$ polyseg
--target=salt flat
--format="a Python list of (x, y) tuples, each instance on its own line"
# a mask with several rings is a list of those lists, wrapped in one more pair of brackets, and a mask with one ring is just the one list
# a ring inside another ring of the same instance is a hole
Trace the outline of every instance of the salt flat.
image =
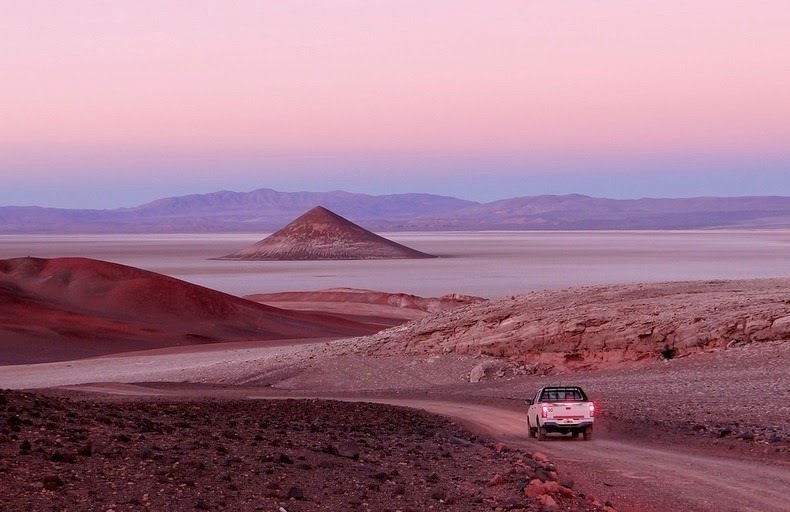
[(386, 238), (441, 257), (429, 260), (349, 261), (218, 261), (208, 259), (235, 251), (263, 238), (266, 234), (78, 235), (0, 235), (0, 259), (30, 255), (41, 257), (82, 256), (121, 263), (161, 273), (236, 295), (342, 287), (362, 288), (427, 296), (461, 293), (493, 298), (539, 290), (595, 284), (682, 280), (790, 277), (790, 230), (733, 230), (729, 231), (465, 232), (383, 233)]

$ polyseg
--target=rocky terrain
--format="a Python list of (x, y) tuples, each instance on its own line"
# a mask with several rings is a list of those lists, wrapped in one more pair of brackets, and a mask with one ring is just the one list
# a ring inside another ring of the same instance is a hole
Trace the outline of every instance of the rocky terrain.
[[(502, 358), (450, 354), (396, 355), (363, 355), (350, 353), (344, 341), (304, 348), (298, 353), (264, 364), (236, 366), (235, 372), (223, 374), (223, 382), (264, 387), (272, 392), (276, 390), (299, 394), (319, 392), (325, 396), (407, 397), (493, 404), (524, 414), (523, 400), (533, 395), (542, 386), (572, 383), (583, 386), (598, 405), (602, 423), (607, 430), (620, 437), (666, 444), (677, 444), (790, 462), (790, 391), (786, 361), (790, 359), (790, 340), (731, 345), (673, 358), (622, 364), (598, 371), (553, 372), (553, 368), (528, 366)], [(190, 378), (212, 383), (211, 377), (192, 374)]]
[(255, 244), (232, 254), (222, 256), (215, 259), (230, 260), (351, 260), (431, 258), (435, 256), (418, 251), (387, 239), (357, 225), (321, 206), (317, 206), (297, 218), (284, 227)]
[(767, 279), (763, 280), (654, 283), (586, 287), (557, 291), (542, 291), (495, 301), (472, 304), (432, 316), (347, 343), (348, 352), (369, 355), (437, 354), (481, 355), (505, 358), (515, 363), (521, 363), (527, 373), (593, 370), (659, 359), (669, 359), (716, 348), (790, 338), (790, 279)]
[(381, 405), (310, 400), (247, 401), (129, 399), (71, 397), (0, 391), (0, 482), (5, 510), (41, 512), (47, 510), (94, 511), (170, 510), (174, 511), (219, 510), (296, 512), (337, 510), (404, 511), (445, 510), (449, 511), (526, 510), (604, 511), (613, 509), (574, 488), (574, 482), (563, 478), (544, 455), (498, 445), (472, 434), (449, 421), (417, 411)]
[[(787, 510), (788, 463), (790, 459), (790, 393), (787, 383), (790, 344), (785, 322), (788, 317), (787, 279), (664, 283), (589, 287), (536, 293), (494, 301), (474, 301), (451, 310), (405, 296), (394, 298), (352, 290), (273, 294), (265, 298), (295, 303), (304, 298), (305, 310), (320, 311), (322, 299), (345, 315), (371, 308), (364, 316), (398, 305), (439, 311), (369, 337), (285, 346), (213, 344), (40, 365), (0, 367), (0, 388), (69, 387), (40, 394), (4, 393), (0, 416), (0, 480), (28, 510), (58, 509), (56, 503), (70, 503), (69, 509), (88, 510), (92, 499), (107, 509), (157, 508), (156, 495), (185, 509), (232, 508), (243, 510), (442, 510), (581, 510), (612, 504), (627, 512)], [(523, 400), (543, 385), (572, 383), (582, 385), (599, 407), (594, 442), (555, 438), (543, 443), (526, 439)], [(315, 401), (316, 397), (412, 406), (456, 418), (457, 426), (416, 413), (381, 406)], [(558, 476), (547, 465), (534, 451), (546, 452), (557, 464)], [(273, 398), (304, 398), (306, 402), (266, 401)], [(344, 449), (349, 438), (359, 452)]]
[(243, 298), (284, 309), (328, 313), (369, 323), (377, 321), (383, 326), (399, 325), (406, 321), (417, 319), (433, 313), (452, 310), (459, 306), (486, 301), (483, 298), (459, 294), (453, 294), (435, 298), (428, 298), (402, 293), (391, 293), (348, 288), (334, 288), (314, 291), (298, 292), (284, 292), (248, 295)]

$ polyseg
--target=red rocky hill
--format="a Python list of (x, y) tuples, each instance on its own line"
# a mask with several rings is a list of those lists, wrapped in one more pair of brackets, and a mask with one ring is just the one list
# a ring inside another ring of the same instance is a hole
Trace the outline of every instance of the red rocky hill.
[(126, 351), (225, 341), (303, 339), (369, 334), (377, 329), (359, 323), (329, 315), (278, 309), (151, 272), (122, 265), (84, 258), (18, 258), (0, 261), (0, 365), (72, 359)]

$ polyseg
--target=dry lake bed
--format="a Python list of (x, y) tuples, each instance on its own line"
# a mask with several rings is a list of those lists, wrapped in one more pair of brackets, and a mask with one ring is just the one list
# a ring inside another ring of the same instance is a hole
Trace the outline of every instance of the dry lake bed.
[(734, 230), (730, 231), (523, 232), (449, 232), (383, 233), (389, 239), (441, 257), (427, 260), (281, 262), (218, 261), (209, 259), (238, 250), (263, 238), (266, 234), (70, 235), (0, 235), (0, 259), (24, 256), (48, 257), (81, 256), (116, 262), (158, 272), (235, 295), (339, 287), (363, 288), (428, 296), (461, 293), (493, 298), (547, 289), (594, 284), (685, 280), (790, 277), (790, 230)]

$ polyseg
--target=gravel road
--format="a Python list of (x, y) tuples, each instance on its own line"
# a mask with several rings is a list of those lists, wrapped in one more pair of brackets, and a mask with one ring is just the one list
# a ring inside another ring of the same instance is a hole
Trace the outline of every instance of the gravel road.
[[(557, 462), (560, 472), (576, 481), (576, 487), (611, 502), (621, 511), (695, 510), (700, 511), (790, 511), (790, 457), (786, 439), (788, 383), (786, 365), (790, 344), (781, 342), (693, 356), (671, 362), (613, 371), (565, 376), (593, 390), (593, 397), (603, 403), (605, 414), (594, 440), (589, 442), (558, 438), (542, 443), (527, 438), (519, 397), (526, 396), (539, 385), (551, 383), (552, 377), (540, 376), (489, 380), (474, 384), (460, 381), (477, 361), (439, 358), (412, 360), (375, 358), (370, 367), (420, 364), (422, 389), (397, 381), (397, 368), (389, 372), (379, 391), (370, 388), (377, 374), (362, 382), (352, 378), (360, 374), (359, 359), (339, 359), (328, 365), (310, 366), (311, 345), (267, 348), (238, 347), (171, 354), (142, 354), (49, 364), (0, 367), (0, 387), (17, 389), (78, 385), (77, 390), (119, 394), (183, 395), (239, 398), (320, 396), (412, 406), (450, 417), (514, 447), (544, 452)], [(689, 380), (704, 388), (719, 389), (720, 398), (704, 401), (695, 395), (695, 407), (683, 409)], [(749, 400), (749, 394), (761, 389), (774, 391), (776, 401), (763, 397), (765, 416), (750, 415), (748, 406), (734, 406)], [(265, 375), (267, 380), (287, 382), (289, 389), (261, 385), (231, 386), (250, 381), (250, 375)], [(763, 426), (757, 435), (736, 437), (734, 431), (722, 434), (719, 427), (734, 423), (751, 431)], [(331, 382), (331, 393), (319, 387), (297, 389), (301, 382)], [(624, 391), (637, 385), (647, 400), (635, 400)], [(160, 381), (142, 386), (96, 383), (127, 383)], [(327, 372), (317, 379), (315, 371)], [(354, 388), (361, 382), (366, 389)]]
[(679, 446), (671, 448), (652, 448), (648, 445), (616, 439), (598, 439), (588, 442), (555, 437), (544, 443), (526, 437), (523, 414), (500, 408), (475, 404), (395, 399), (381, 401), (389, 404), (415, 407), (454, 418), (511, 446), (545, 453), (561, 467), (564, 473), (592, 493), (610, 499), (622, 511), (643, 511), (692, 510), (701, 512), (790, 511), (790, 470), (787, 464), (768, 464), (729, 457), (690, 453)]

